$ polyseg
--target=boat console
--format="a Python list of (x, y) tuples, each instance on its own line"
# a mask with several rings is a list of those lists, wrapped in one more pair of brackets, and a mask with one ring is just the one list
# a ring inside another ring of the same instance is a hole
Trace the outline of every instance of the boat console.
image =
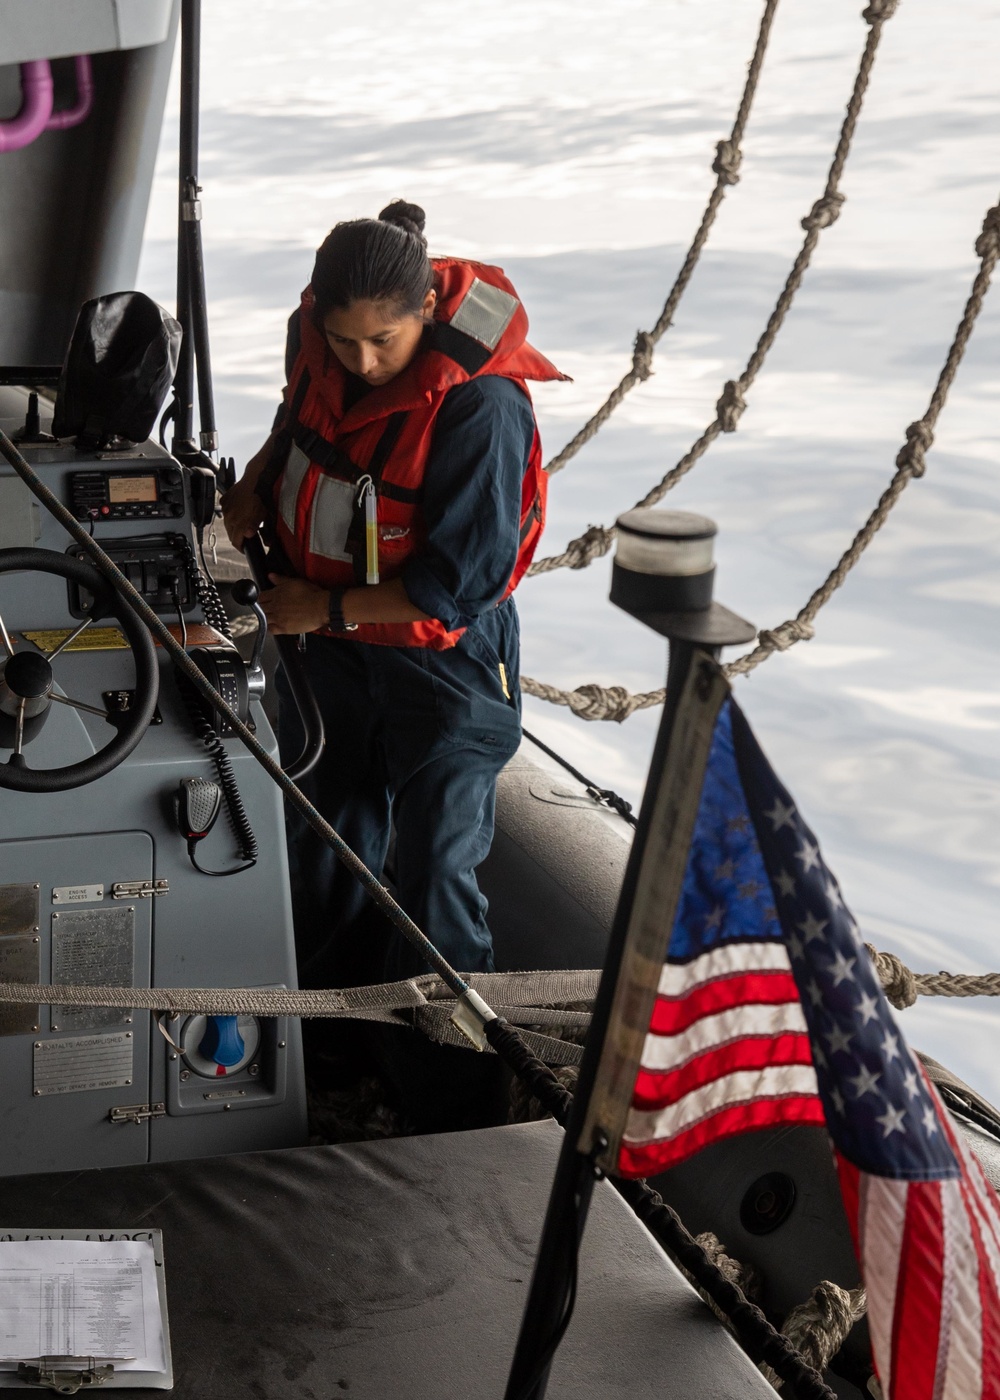
[[(295, 966), (280, 792), (242, 747), (218, 731), (207, 711), (180, 689), (172, 667), (127, 605), (103, 584), (78, 547), (4, 462), (0, 466), (0, 615), (14, 654), (0, 660), (0, 982), (133, 986), (294, 987)], [(117, 1008), (7, 1006), (0, 1009), (0, 1174), (104, 1167), (300, 1144), (307, 1135), (299, 1026), (282, 1018), (182, 1017), (165, 1022)], [(196, 561), (193, 511), (200, 509), (197, 479), (152, 440), (118, 450), (81, 449), (50, 438), (47, 412), (25, 432), (29, 391), (0, 387), (0, 421), (51, 491), (88, 527), (152, 608), (168, 622), (271, 751), (277, 747), (262, 706), (263, 672), (245, 664), (229, 638), (220, 597)]]

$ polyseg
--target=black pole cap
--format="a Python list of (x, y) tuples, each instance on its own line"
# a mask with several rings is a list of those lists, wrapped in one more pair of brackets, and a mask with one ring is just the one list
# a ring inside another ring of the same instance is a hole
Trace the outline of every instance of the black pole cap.
[(711, 518), (691, 512), (636, 508), (623, 514), (617, 521), (617, 545), (612, 574), (611, 601), (662, 635), (715, 647), (749, 642), (757, 635), (754, 626), (712, 600), (714, 581), (713, 541), (718, 528)]

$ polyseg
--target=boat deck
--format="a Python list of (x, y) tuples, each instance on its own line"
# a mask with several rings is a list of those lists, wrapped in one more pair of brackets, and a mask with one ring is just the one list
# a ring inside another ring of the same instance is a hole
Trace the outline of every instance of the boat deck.
[[(4, 1179), (1, 1226), (57, 1231), (61, 1228), (162, 1229), (177, 1400), (333, 1400), (342, 1395), (352, 1400), (501, 1400), (561, 1138), (551, 1121), (478, 1131), (93, 1171)], [(552, 1371), (549, 1400), (622, 1400), (671, 1394), (727, 1400), (774, 1393), (609, 1184), (601, 1183), (596, 1191), (582, 1250), (576, 1311)], [(115, 1387), (114, 1395), (150, 1395), (151, 1391)], [(25, 1394), (7, 1385), (0, 1395)]]

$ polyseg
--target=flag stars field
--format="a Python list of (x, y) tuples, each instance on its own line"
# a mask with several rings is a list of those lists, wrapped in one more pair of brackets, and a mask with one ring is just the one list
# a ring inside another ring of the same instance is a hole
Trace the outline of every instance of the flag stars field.
[(884, 1137), (888, 1138), (893, 1132), (904, 1132), (903, 1123), (907, 1112), (903, 1109), (896, 1109), (889, 1105), (886, 1110), (885, 1114), (876, 1117), (876, 1122), (882, 1125)]
[(786, 825), (791, 828), (796, 814), (794, 807), (783, 805), (779, 798), (776, 797), (774, 807), (769, 811), (764, 813), (765, 817), (772, 822), (772, 831), (776, 832)]
[(866, 1026), (872, 1021), (879, 1019), (879, 1003), (877, 998), (867, 993), (862, 993), (858, 1006), (858, 1011), (862, 1018), (862, 1024)]
[(819, 847), (805, 840), (795, 854), (796, 858), (803, 863), (803, 874), (814, 868), (819, 866)]
[(806, 945), (816, 939), (822, 939), (828, 924), (827, 920), (816, 919), (811, 912), (807, 912), (805, 920), (795, 926), (804, 934)]
[(774, 884), (780, 897), (787, 898), (795, 897), (795, 885), (794, 878), (786, 869), (781, 869), (775, 877)]
[(843, 1029), (835, 1023), (832, 1029), (824, 1034), (831, 1054), (844, 1053), (849, 1053), (852, 1039), (850, 1032)]
[(840, 985), (845, 980), (855, 981), (852, 970), (856, 962), (856, 958), (849, 958), (839, 949), (829, 969), (833, 978), (835, 987)]

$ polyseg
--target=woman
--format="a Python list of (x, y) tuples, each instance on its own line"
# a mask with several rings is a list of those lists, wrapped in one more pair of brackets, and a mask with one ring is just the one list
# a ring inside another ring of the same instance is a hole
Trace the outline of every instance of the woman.
[[(321, 246), (300, 309), (290, 322), (285, 399), (270, 438), (223, 501), (226, 528), (235, 546), (265, 523), (279, 564), (261, 601), (272, 632), (306, 634), (305, 663), (326, 724), (326, 752), (304, 785), (314, 803), (373, 871), (381, 874), (389, 845), (391, 812), (396, 834), (393, 876), (400, 903), (459, 971), (491, 971), (493, 949), (475, 873), (492, 841), (496, 777), (519, 744), (518, 619), (511, 593), (530, 562), (543, 525), (545, 488), (537, 429), (525, 380), (564, 378), (526, 342), (527, 319), (513, 288), (499, 269), (458, 259), (427, 259), (423, 210), (396, 200), (378, 218), (339, 223)], [(395, 932), (375, 969), (356, 955), (371, 936), (364, 891), (297, 816), (290, 817), (289, 848), (302, 984), (331, 986), (353, 974), (398, 979), (427, 969)], [(281, 748), (287, 762), (302, 745), (297, 718), (279, 677)]]

